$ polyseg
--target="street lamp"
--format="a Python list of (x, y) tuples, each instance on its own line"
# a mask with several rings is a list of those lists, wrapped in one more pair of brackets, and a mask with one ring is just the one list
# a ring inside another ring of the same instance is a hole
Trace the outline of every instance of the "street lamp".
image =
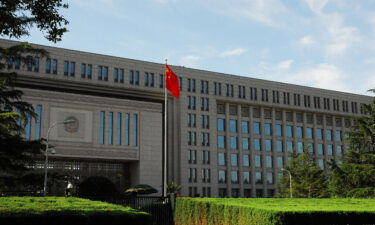
[(290, 198), (293, 198), (292, 189), (292, 179), (291, 172), (289, 170), (282, 168), (281, 167), (281, 171), (285, 171), (289, 173), (290, 183)]
[[(48, 168), (47, 170), (48, 162), (48, 157), (49, 145), (48, 140), (49, 142), (49, 136), (50, 132), (55, 126), (63, 124), (70, 124), (75, 122), (77, 120), (71, 119), (60, 122), (56, 122), (51, 125), (48, 129), (47, 134), (46, 144), (45, 155), (44, 172), (44, 185), (43, 192), (45, 197), (47, 194), (47, 178)], [(50, 152), (54, 154), (55, 153), (54, 149), (51, 150), (54, 152)]]

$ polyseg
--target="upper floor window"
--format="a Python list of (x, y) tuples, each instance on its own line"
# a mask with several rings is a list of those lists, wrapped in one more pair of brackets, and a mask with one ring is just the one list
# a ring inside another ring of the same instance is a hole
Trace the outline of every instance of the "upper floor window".
[(48, 58), (46, 60), (46, 73), (51, 73), (51, 60), (52, 59)]
[(253, 100), (257, 100), (257, 88), (252, 88), (251, 86), (250, 91), (250, 99)]
[(97, 69), (98, 75), (98, 80), (102, 80), (103, 79), (103, 75), (102, 70), (103, 72), (103, 67), (102, 66), (98, 66), (98, 71)]

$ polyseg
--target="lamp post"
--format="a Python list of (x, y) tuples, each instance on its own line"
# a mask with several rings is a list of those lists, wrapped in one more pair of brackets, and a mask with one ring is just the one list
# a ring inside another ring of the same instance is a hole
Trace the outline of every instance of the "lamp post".
[(47, 194), (47, 178), (48, 170), (47, 168), (48, 164), (48, 160), (49, 142), (49, 135), (52, 129), (53, 128), (58, 125), (64, 124), (68, 124), (73, 123), (76, 121), (72, 119), (73, 120), (67, 120), (60, 122), (56, 122), (54, 123), (48, 128), (46, 142), (45, 156), (44, 171), (44, 184), (43, 193), (45, 197)]
[(289, 185), (290, 187), (290, 198), (293, 198), (292, 189), (292, 179), (291, 172), (289, 170), (282, 168), (281, 167), (281, 171), (285, 171), (289, 173), (289, 175), (290, 181), (289, 179), (290, 183)]

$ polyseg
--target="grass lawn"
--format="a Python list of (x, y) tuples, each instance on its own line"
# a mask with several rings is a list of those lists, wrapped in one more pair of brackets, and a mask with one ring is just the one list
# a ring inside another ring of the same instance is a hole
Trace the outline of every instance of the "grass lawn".
[(69, 224), (68, 221), (77, 221), (73, 224), (111, 224), (111, 222), (121, 222), (126, 225), (128, 220), (129, 224), (147, 224), (150, 219), (150, 215), (146, 213), (131, 208), (102, 202), (70, 197), (0, 197), (0, 224), (11, 223), (25, 222), (33, 219), (43, 224)]
[(205, 225), (212, 224), (245, 225), (259, 224), (260, 225), (292, 225), (303, 224), (307, 225), (350, 224), (375, 224), (375, 199), (304, 199), (296, 198), (292, 199), (288, 198), (212, 198), (177, 198), (175, 221), (177, 225), (191, 225), (196, 224)]

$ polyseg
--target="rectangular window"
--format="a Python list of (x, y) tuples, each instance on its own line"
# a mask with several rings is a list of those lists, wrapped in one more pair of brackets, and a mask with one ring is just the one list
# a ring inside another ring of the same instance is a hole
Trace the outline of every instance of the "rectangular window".
[(233, 149), (237, 149), (237, 144), (238, 146), (237, 141), (238, 143), (237, 138), (236, 136), (231, 136), (230, 139), (230, 148)]
[(335, 133), (335, 140), (338, 141), (342, 141), (342, 137), (341, 132), (340, 130), (336, 130)]
[(117, 114), (117, 145), (121, 145), (122, 143), (122, 139), (121, 141), (122, 137), (122, 114), (123, 113), (119, 112)]
[(52, 62), (52, 66), (53, 74), (57, 74), (58, 62), (56, 59), (53, 59)]
[(137, 140), (138, 135), (137, 137), (138, 131), (138, 114), (134, 114), (133, 117), (133, 146), (138, 146), (138, 140), (137, 142), (138, 138)]
[(71, 62), (70, 65), (70, 76), (75, 76), (75, 62)]
[(104, 81), (108, 81), (108, 67), (103, 67), (103, 73)]
[[(250, 184), (250, 172), (243, 172), (243, 183), (246, 184)], [(245, 190), (247, 190), (246, 188)]]
[(249, 138), (242, 138), (242, 149), (245, 150), (249, 150)]
[(108, 144), (112, 145), (113, 143), (113, 112), (109, 112), (108, 117)]
[(144, 78), (145, 86), (149, 86), (149, 73), (147, 72), (145, 72), (145, 78), (144, 76), (145, 80)]
[(287, 125), (286, 128), (286, 136), (289, 137), (293, 137), (293, 127), (289, 125)]
[(331, 141), (332, 141), (332, 130), (331, 129), (327, 129), (326, 132), (326, 140)]
[(303, 146), (304, 148), (303, 143), (304, 142), (297, 142), (297, 151), (298, 153), (302, 153), (303, 151)]
[(99, 133), (100, 137), (100, 144), (104, 144), (104, 139), (105, 123), (105, 112), (103, 111), (101, 111), (100, 116), (100, 135)]
[(282, 125), (280, 124), (276, 124), (275, 128), (276, 130), (276, 136), (277, 136), (281, 137), (282, 135)]
[(32, 71), (32, 69), (34, 62), (33, 57), (29, 56), (28, 55), (27, 64), (27, 69), (28, 71)]
[(86, 64), (82, 63), (81, 66), (81, 78), (85, 78), (86, 76)]
[(236, 154), (231, 154), (231, 166), (238, 166), (238, 155)]
[(237, 131), (237, 120), (231, 120), (228, 122), (230, 122), (229, 126), (230, 124), (230, 132), (236, 133)]
[(92, 64), (88, 64), (87, 71), (87, 77), (88, 79), (92, 79)]
[(319, 155), (323, 155), (324, 153), (324, 151), (323, 144), (319, 144), (321, 143), (317, 144), (318, 150), (317, 148), (317, 152)]
[[(267, 172), (267, 184), (271, 184), (270, 185), (274, 183), (273, 178), (273, 173), (269, 172)], [(269, 196), (271, 197), (274, 195)]]
[(31, 115), (28, 114), (26, 118), (24, 133), (25, 131), (25, 139), (30, 140), (31, 136), (31, 122), (32, 118)]
[(242, 133), (249, 133), (249, 122), (247, 121), (241, 121), (241, 129)]
[(277, 152), (283, 152), (283, 141), (279, 140), (277, 140), (276, 143), (276, 148)]
[(135, 71), (131, 70), (129, 76), (129, 78), (130, 84), (134, 84), (134, 72)]
[(254, 163), (255, 167), (260, 168), (262, 163), (261, 162), (261, 156), (259, 155), (254, 155)]
[(297, 138), (303, 138), (303, 127), (297, 126)]
[(253, 134), (260, 134), (260, 123), (258, 122), (254, 122), (253, 125)]
[[(232, 184), (236, 184), (240, 183), (238, 181), (238, 171), (231, 171), (231, 182)], [(238, 193), (234, 195), (235, 196), (237, 196), (238, 198)], [(233, 192), (232, 195), (233, 196)]]
[(333, 145), (332, 144), (328, 144), (327, 147), (327, 155), (332, 156), (333, 154)]
[(313, 128), (306, 128), (306, 138), (309, 139), (313, 139)]
[(128, 146), (130, 145), (130, 115), (131, 114), (127, 113), (125, 115), (125, 145)]
[(322, 140), (323, 138), (323, 130), (321, 128), (317, 128), (316, 131), (316, 136), (318, 140)]
[(221, 166), (225, 166), (226, 164), (226, 154), (224, 153), (218, 153), (218, 165)]
[(218, 146), (218, 148), (223, 148), (221, 149), (225, 148), (225, 136), (223, 136), (219, 135), (218, 138), (217, 142)]
[(36, 126), (35, 124), (36, 128), (35, 139), (40, 139), (41, 137), (41, 127), (42, 111), (42, 105), (37, 105), (36, 110), (37, 115), (36, 118)]
[(271, 136), (272, 134), (272, 128), (271, 124), (267, 123), (265, 123), (264, 126), (264, 131), (266, 136)]
[(256, 151), (260, 151), (261, 150), (260, 139), (254, 139), (254, 150)]
[(283, 164), (283, 157), (279, 156), (277, 158), (277, 168), (279, 168), (279, 169), (284, 167)]
[(139, 85), (139, 71), (135, 71), (134, 83), (135, 85)]
[(273, 165), (272, 156), (266, 156), (266, 167), (269, 168), (273, 168)]
[(120, 69), (119, 72), (120, 72), (119, 77), (120, 83), (124, 83), (124, 69)]
[(66, 75), (67, 76), (69, 72), (69, 61), (64, 61), (64, 75)]
[(265, 148), (266, 152), (271, 152), (272, 150), (272, 140), (268, 139), (266, 139), (265, 142)]
[[(255, 183), (258, 184), (262, 184), (263, 183), (262, 178), (262, 173), (260, 172), (255, 172)], [(261, 197), (263, 196), (258, 196)], [(257, 190), (259, 190), (258, 188)]]
[(102, 73), (103, 67), (102, 66), (98, 66), (98, 80), (102, 80), (103, 78), (102, 79), (103, 74)]
[(46, 73), (51, 73), (51, 60), (52, 59), (48, 58), (46, 60)]
[(118, 68), (114, 68), (113, 72), (114, 82), (118, 82)]
[(249, 155), (243, 155), (243, 166), (245, 167), (249, 167), (250, 165), (250, 160)]
[(294, 149), (293, 142), (291, 141), (287, 141), (286, 145), (287, 143), (287, 151), (289, 152), (293, 152), (293, 147)]
[(225, 131), (225, 119), (223, 119), (219, 118), (218, 120), (217, 118), (217, 127), (218, 131)]
[(163, 88), (164, 86), (164, 75), (160, 74), (159, 77), (159, 88)]
[(226, 171), (224, 170), (219, 170), (218, 173), (218, 182), (223, 184), (226, 183)]

